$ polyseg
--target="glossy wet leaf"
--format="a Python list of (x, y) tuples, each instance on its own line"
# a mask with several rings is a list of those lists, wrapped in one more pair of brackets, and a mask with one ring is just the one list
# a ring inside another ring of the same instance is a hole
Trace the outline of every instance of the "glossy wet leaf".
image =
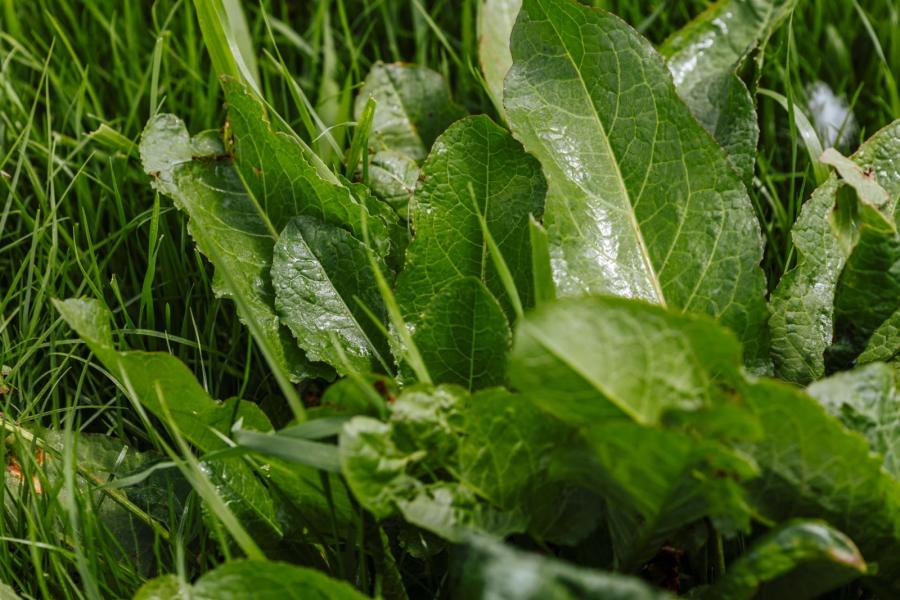
[[(860, 245), (873, 246), (872, 251), (863, 250), (853, 264), (862, 263), (864, 256), (872, 256), (880, 246), (879, 241), (890, 244), (890, 224), (872, 207), (858, 201), (849, 187), (834, 176), (816, 190), (804, 206), (792, 231), (793, 242), (798, 254), (797, 266), (785, 274), (772, 295), (771, 308), (772, 351), (777, 375), (785, 379), (804, 384), (819, 378), (825, 373), (825, 353), (834, 342), (841, 341), (840, 331), (835, 337), (835, 327), (842, 327), (835, 320), (836, 301), (847, 306), (844, 314), (859, 302), (869, 302), (839, 291), (838, 280), (844, 276), (847, 286), (851, 277), (842, 275), (850, 257)], [(900, 193), (900, 171), (897, 166), (895, 153), (900, 137), (900, 123), (895, 123), (873, 135), (851, 159), (862, 169), (870, 170), (886, 187)], [(845, 297), (838, 301), (835, 294), (840, 294)], [(878, 316), (887, 310), (882, 307)]]
[(343, 374), (349, 369), (364, 373), (388, 363), (390, 355), (386, 340), (369, 313), (383, 323), (387, 320), (383, 302), (369, 264), (365, 246), (347, 231), (310, 217), (298, 217), (287, 224), (275, 246), (272, 270), (272, 282), (275, 292), (275, 305), (282, 322), (288, 327), (311, 360), (326, 362)]
[(792, 521), (783, 525), (754, 542), (728, 569), (724, 577), (708, 588), (702, 596), (710, 598), (749, 599), (756, 598), (779, 599), (816, 598), (865, 574), (867, 567), (863, 557), (853, 542), (847, 536), (822, 521)]
[(605, 293), (646, 300), (684, 310), (711, 314), (735, 331), (744, 344), (747, 363), (759, 371), (767, 368), (765, 285), (760, 265), (762, 242), (758, 224), (746, 190), (721, 149), (701, 127), (678, 96), (662, 58), (645, 41), (617, 17), (564, 0), (525, 0), (511, 38), (513, 64), (506, 79), (504, 102), (513, 134), (540, 160), (549, 184), (544, 220), (550, 236), (555, 278), (560, 294)]
[(900, 480), (900, 397), (897, 390), (894, 370), (883, 364), (877, 363), (833, 375), (814, 383), (807, 388), (808, 393), (819, 401), (831, 415), (841, 420), (847, 428), (858, 432), (865, 436), (872, 450), (882, 455), (886, 470)]
[(459, 384), (471, 390), (503, 384), (506, 367), (506, 356), (510, 346), (511, 334), (506, 318), (498, 302), (478, 279), (471, 277), (463, 277), (444, 285), (421, 314), (413, 339), (421, 354), (433, 382)]
[(753, 49), (764, 44), (774, 29), (790, 13), (798, 0), (724, 0), (715, 3), (680, 30), (671, 35), (660, 48), (660, 52), (666, 59), (679, 95), (684, 99), (692, 113), (704, 127), (725, 149), (732, 164), (746, 184), (752, 177), (756, 158), (756, 148), (759, 132), (754, 101), (751, 92), (736, 73)]
[(817, 401), (796, 388), (773, 381), (761, 381), (746, 387), (743, 397), (757, 415), (764, 430), (764, 437), (754, 445), (753, 454), (763, 472), (762, 477), (752, 482), (751, 489), (754, 503), (765, 517), (777, 521), (797, 517), (823, 519), (852, 539), (868, 562), (878, 564), (877, 579), (894, 590), (900, 589), (900, 557), (892, 550), (900, 541), (900, 482), (883, 470), (881, 458), (872, 454), (863, 436), (849, 430), (838, 420), (830, 416)]
[(542, 600), (548, 598), (559, 600), (645, 600), (671, 598), (668, 594), (651, 587), (640, 579), (625, 575), (593, 570), (572, 565), (545, 555), (525, 552), (489, 538), (478, 537), (469, 539), (457, 569), (458, 577), (456, 596), (460, 598), (489, 598), (497, 600)]
[(424, 180), (416, 193), (412, 220), (415, 236), (408, 249), (405, 268), (397, 280), (397, 299), (405, 318), (414, 325), (418, 323), (421, 313), (442, 287), (458, 277), (474, 277), (482, 281), (503, 306), (512, 320), (514, 315), (506, 292), (487, 248), (478, 215), (483, 215), (511, 273), (523, 306), (533, 305), (533, 290), (529, 228), (529, 218), (542, 212), (546, 186), (538, 163), (504, 130), (482, 115), (460, 120), (439, 137), (423, 167)]
[(222, 158), (224, 150), (220, 142), (208, 136), (191, 140), (184, 123), (176, 117), (166, 114), (157, 116), (149, 122), (143, 134), (140, 149), (144, 169), (150, 176), (154, 188), (170, 197), (189, 217), (188, 228), (198, 248), (216, 267), (214, 290), (219, 296), (239, 298), (250, 314), (238, 313), (244, 322), (251, 320), (258, 324), (262, 339), (256, 341), (269, 347), (278, 365), (295, 379), (324, 372), (311, 364), (297, 348), (288, 331), (281, 327), (274, 308), (274, 295), (268, 281), (275, 238), (253, 201), (248, 195), (231, 161)]

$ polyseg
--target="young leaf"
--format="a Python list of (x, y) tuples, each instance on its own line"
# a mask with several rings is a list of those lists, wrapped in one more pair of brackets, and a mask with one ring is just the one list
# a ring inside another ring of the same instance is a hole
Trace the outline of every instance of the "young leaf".
[(724, 153), (696, 121), (677, 94), (664, 62), (649, 44), (618, 18), (567, 0), (524, 0), (511, 40), (513, 64), (506, 79), (504, 101), (513, 134), (540, 160), (549, 184), (544, 220), (550, 236), (555, 278), (561, 295), (609, 293), (716, 316), (744, 341), (746, 362), (757, 370), (767, 370), (765, 283), (759, 264), (762, 257), (762, 239), (751, 202), (740, 179), (731, 168)]
[[(390, 354), (386, 340), (365, 310), (376, 316), (381, 324), (387, 321), (386, 312), (362, 243), (345, 230), (309, 217), (298, 217), (287, 224), (275, 246), (271, 276), (275, 294), (275, 305), (282, 322), (288, 327), (311, 360), (326, 362), (342, 373), (348, 368), (363, 373), (387, 364)], [(339, 344), (343, 355), (334, 347)], [(350, 364), (344, 365), (344, 356)]]
[(867, 440), (871, 449), (883, 456), (885, 469), (900, 480), (900, 396), (897, 392), (894, 370), (884, 364), (876, 363), (850, 371), (839, 373), (814, 383), (807, 388), (807, 392), (824, 406), (828, 413), (842, 421), (847, 428), (861, 433)]
[(423, 168), (424, 180), (416, 193), (412, 222), (415, 229), (415, 237), (408, 249), (405, 269), (397, 280), (397, 299), (405, 318), (415, 326), (420, 322), (422, 312), (447, 283), (460, 276), (472, 276), (482, 281), (503, 306), (511, 322), (515, 319), (515, 314), (484, 238), (478, 212), (483, 215), (514, 280), (523, 306), (528, 307), (534, 303), (528, 223), (531, 215), (538, 216), (542, 211), (546, 186), (539, 166), (508, 133), (483, 115), (458, 121), (438, 138)]
[(868, 566), (851, 539), (822, 521), (790, 521), (758, 540), (730, 566), (724, 577), (702, 593), (703, 598), (727, 598), (737, 600), (757, 598), (777, 599), (816, 598), (865, 574)]
[(588, 534), (597, 520), (596, 499), (585, 491), (551, 475), (549, 456), (572, 435), (569, 427), (549, 419), (517, 397), (501, 389), (483, 391), (470, 398), (461, 388), (450, 386), (427, 387), (418, 386), (405, 391), (392, 406), (392, 414), (388, 424), (358, 416), (345, 426), (340, 439), (341, 469), (358, 501), (380, 519), (400, 513), (406, 520), (452, 541), (459, 541), (474, 530), (500, 536), (527, 530), (537, 538), (574, 542)]
[(660, 52), (666, 59), (679, 94), (686, 102), (692, 113), (703, 126), (725, 149), (733, 166), (748, 185), (753, 175), (759, 133), (754, 102), (751, 92), (736, 73), (754, 48), (764, 45), (772, 32), (794, 8), (798, 0), (721, 0), (703, 12), (682, 29), (674, 33), (660, 48)]
[[(825, 352), (832, 344), (840, 326), (835, 323), (836, 301), (843, 305), (845, 318), (869, 305), (871, 298), (863, 299), (848, 286), (852, 280), (879, 277), (875, 274), (862, 275), (856, 267), (856, 276), (842, 276), (850, 256), (855, 255), (860, 244), (874, 251), (860, 250), (860, 257), (854, 259), (854, 265), (863, 262), (863, 257), (873, 255), (881, 240), (888, 245), (895, 236), (890, 235), (891, 224), (871, 206), (854, 198), (849, 188), (833, 176), (816, 190), (804, 206), (792, 232), (793, 241), (799, 255), (797, 266), (783, 276), (772, 296), (771, 309), (772, 350), (776, 371), (779, 377), (802, 384), (819, 379), (825, 372)], [(900, 149), (900, 120), (873, 135), (851, 159), (863, 172), (871, 172), (885, 190), (900, 195), (900, 170), (894, 165), (895, 155)], [(877, 318), (886, 319), (890, 314), (886, 307), (897, 300), (889, 298), (889, 285), (883, 308), (879, 308)], [(859, 292), (880, 295), (881, 290), (862, 288)], [(839, 292), (838, 278), (843, 278), (845, 291)], [(852, 215), (848, 220), (842, 217), (844, 213)], [(866, 319), (869, 327), (874, 320)]]
[(274, 309), (274, 296), (268, 283), (275, 237), (254, 202), (246, 193), (238, 176), (228, 160), (218, 160), (225, 154), (222, 145), (209, 137), (191, 139), (183, 122), (172, 115), (162, 114), (157, 116), (148, 123), (142, 136), (140, 148), (144, 169), (151, 177), (154, 188), (173, 199), (189, 218), (189, 230), (199, 249), (216, 266), (215, 292), (221, 296), (239, 298), (250, 314), (238, 311), (244, 322), (254, 321), (259, 327), (258, 343), (271, 349), (278, 366), (297, 380), (323, 373), (303, 356), (286, 330), (282, 329)]
[(480, 280), (473, 277), (461, 277), (444, 285), (421, 314), (413, 339), (421, 354), (430, 375), (434, 383), (455, 383), (472, 390), (503, 384), (506, 367), (506, 356), (510, 346), (511, 334), (508, 323), (500, 305)]
[(520, 551), (488, 537), (469, 537), (458, 572), (457, 598), (490, 598), (500, 600), (541, 600), (547, 598), (558, 600), (661, 600), (672, 597), (666, 593), (657, 590), (635, 577), (592, 570), (575, 566), (547, 556)]

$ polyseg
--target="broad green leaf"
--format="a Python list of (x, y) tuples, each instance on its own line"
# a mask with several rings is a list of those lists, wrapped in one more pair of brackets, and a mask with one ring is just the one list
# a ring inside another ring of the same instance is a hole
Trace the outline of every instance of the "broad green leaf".
[(172, 576), (164, 576), (148, 583), (135, 595), (135, 600), (181, 600), (184, 596), (195, 600), (242, 600), (248, 598), (279, 600), (363, 600), (367, 598), (347, 583), (333, 579), (317, 570), (274, 561), (235, 560), (227, 563), (205, 574), (184, 590)]
[(703, 597), (732, 599), (736, 600), (757, 598), (794, 600), (800, 598), (816, 598), (865, 574), (867, 566), (858, 549), (848, 537), (823, 522), (811, 521), (790, 521), (758, 540), (728, 568), (725, 576), (704, 592)]
[(469, 539), (458, 572), (456, 596), (460, 598), (488, 598), (495, 600), (658, 600), (671, 597), (665, 592), (655, 589), (636, 577), (593, 570), (575, 566), (547, 556), (522, 551), (485, 537), (474, 537)]
[(297, 348), (288, 331), (281, 327), (274, 308), (274, 295), (268, 282), (275, 239), (254, 201), (246, 193), (239, 177), (229, 160), (222, 160), (224, 149), (220, 143), (208, 136), (191, 139), (183, 122), (172, 115), (162, 114), (157, 116), (148, 123), (143, 133), (140, 148), (144, 169), (151, 177), (154, 188), (173, 199), (176, 205), (187, 214), (189, 230), (198, 248), (216, 267), (214, 289), (218, 295), (233, 298), (238, 297), (249, 313), (238, 312), (244, 322), (252, 321), (258, 324), (262, 338), (256, 341), (270, 349), (278, 365), (296, 380), (325, 372), (311, 364)]
[[(854, 294), (839, 291), (839, 281), (850, 257), (856, 254), (860, 247), (878, 246), (879, 240), (890, 241), (890, 224), (875, 209), (853, 197), (852, 188), (833, 176), (817, 189), (804, 206), (792, 231), (793, 242), (799, 256), (797, 266), (785, 274), (772, 295), (771, 308), (772, 351), (777, 375), (790, 381), (804, 384), (822, 377), (825, 372), (825, 353), (835, 340), (847, 344), (836, 322), (836, 303), (850, 304)], [(887, 190), (900, 194), (900, 172), (894, 164), (900, 132), (899, 121), (873, 135), (851, 159), (860, 169), (872, 172)], [(873, 256), (872, 252), (861, 250), (860, 257)], [(843, 300), (836, 299), (836, 293), (844, 296)], [(887, 310), (879, 309), (879, 318)]]
[(751, 460), (727, 447), (732, 439), (744, 436), (753, 437), (758, 429), (753, 416), (735, 401), (735, 389), (740, 383), (740, 348), (732, 335), (706, 317), (683, 315), (641, 302), (613, 297), (589, 297), (563, 300), (539, 306), (518, 326), (509, 372), (512, 385), (543, 410), (580, 429), (585, 446), (562, 467), (577, 481), (610, 498), (615, 505), (638, 513), (638, 522), (619, 535), (617, 551), (623, 564), (634, 567), (652, 556), (662, 541), (680, 527), (707, 515), (723, 529), (733, 531), (748, 526), (749, 510), (738, 483), (756, 474)]
[(877, 577), (895, 592), (900, 588), (900, 556), (894, 550), (900, 542), (900, 483), (883, 470), (880, 457), (875, 456), (862, 436), (848, 430), (813, 399), (796, 388), (773, 381), (762, 380), (743, 389), (744, 399), (757, 415), (764, 430), (764, 437), (756, 443), (752, 452), (763, 472), (763, 477), (750, 483), (755, 504), (763, 516), (774, 521), (797, 517), (823, 519), (850, 537), (870, 563), (878, 563)]
[(649, 304), (613, 297), (598, 296), (578, 299), (564, 299), (536, 308), (517, 328), (509, 372), (513, 386), (534, 398), (543, 409), (566, 421), (587, 426), (625, 417), (642, 425), (659, 425), (666, 411), (695, 411), (714, 406), (725, 399), (738, 376), (741, 348), (732, 335), (705, 317), (680, 315)]
[(385, 309), (371, 270), (364, 245), (345, 230), (310, 217), (298, 217), (287, 224), (275, 246), (272, 270), (272, 282), (275, 293), (275, 305), (281, 320), (291, 331), (310, 359), (328, 363), (341, 373), (351, 370), (364, 373), (386, 364), (391, 354), (386, 341), (369, 314), (374, 315), (382, 323), (387, 321)]
[(397, 282), (397, 300), (408, 322), (417, 325), (422, 312), (444, 285), (458, 277), (470, 276), (481, 280), (504, 307), (511, 321), (514, 317), (512, 307), (486, 245), (478, 215), (483, 215), (515, 282), (523, 306), (528, 307), (534, 302), (529, 231), (529, 216), (539, 216), (542, 210), (546, 186), (538, 163), (504, 130), (483, 115), (458, 121), (439, 137), (423, 167), (424, 180), (416, 193), (412, 221), (416, 236), (407, 251), (406, 265)]
[(900, 352), (900, 307), (894, 313), (877, 328), (870, 338), (865, 349), (858, 358), (858, 363), (863, 364), (879, 361), (886, 362), (893, 360)]
[[(228, 404), (218, 403), (209, 396), (182, 362), (169, 354), (116, 350), (112, 338), (111, 317), (108, 310), (98, 300), (70, 299), (65, 301), (54, 301), (57, 310), (134, 400), (163, 422), (168, 423), (170, 415), (182, 436), (205, 453), (229, 448), (219, 435), (227, 434), (232, 420), (243, 419), (245, 424), (252, 427), (255, 423), (271, 430), (271, 426), (256, 404), (238, 400)], [(281, 532), (275, 518), (275, 510), (268, 492), (246, 463), (238, 458), (208, 460), (206, 474), (230, 497), (237, 512), (259, 519), (276, 532)], [(161, 398), (169, 402), (164, 408)]]
[(554, 274), (560, 294), (608, 293), (716, 316), (742, 339), (747, 363), (760, 372), (768, 369), (764, 275), (759, 267), (763, 246), (758, 224), (747, 192), (721, 148), (708, 135), (679, 98), (663, 59), (636, 32), (616, 17), (566, 0), (525, 0), (511, 37), (513, 64), (506, 78), (504, 102), (513, 133), (541, 163), (549, 185), (544, 221), (550, 235)]
[(462, 277), (445, 284), (436, 294), (421, 314), (413, 339), (421, 354), (433, 382), (459, 384), (471, 390), (502, 384), (505, 377), (507, 354), (510, 346), (511, 334), (506, 318), (500, 305), (483, 284), (475, 277)]
[(369, 97), (373, 97), (377, 102), (370, 139), (370, 144), (373, 154), (382, 150), (392, 150), (418, 161), (424, 159), (436, 138), (452, 123), (463, 116), (464, 110), (452, 102), (448, 86), (440, 74), (421, 66), (401, 64), (386, 64), (379, 62), (372, 67), (356, 100), (356, 118), (360, 116)]
[(872, 450), (884, 456), (884, 467), (900, 481), (900, 396), (897, 392), (894, 370), (886, 365), (876, 363), (850, 371), (842, 372), (814, 383), (807, 388), (807, 392), (824, 406), (828, 413), (842, 421), (847, 428), (858, 432), (865, 436)]
[(733, 166), (748, 185), (753, 175), (759, 133), (754, 102), (751, 92), (736, 73), (755, 47), (764, 45), (774, 29), (793, 9), (798, 0), (720, 0), (699, 15), (686, 26), (672, 35), (660, 48), (660, 52), (666, 59), (679, 95), (684, 99), (692, 113), (703, 126), (725, 149)]
[(226, 80), (224, 84), (228, 106), (230, 133), (226, 140), (241, 178), (270, 225), (270, 229), (281, 231), (291, 219), (297, 216), (313, 217), (333, 226), (345, 228), (359, 240), (363, 240), (363, 222), (368, 214), (368, 228), (375, 247), (383, 257), (389, 253), (392, 224), (384, 217), (391, 212), (373, 211), (367, 202), (362, 202), (325, 167), (316, 163), (309, 148), (288, 128), (276, 120), (278, 115), (269, 115), (265, 107), (255, 94), (236, 81)]
[(483, 0), (478, 7), (478, 18), (479, 60), (487, 90), (500, 116), (506, 120), (503, 104), (504, 80), (512, 64), (512, 57), (510, 51), (510, 37), (523, 0)]

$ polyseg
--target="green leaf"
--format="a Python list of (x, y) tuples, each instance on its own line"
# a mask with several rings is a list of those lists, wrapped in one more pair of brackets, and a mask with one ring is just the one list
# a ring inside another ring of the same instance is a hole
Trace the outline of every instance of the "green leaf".
[(342, 373), (351, 370), (364, 373), (387, 364), (390, 351), (384, 336), (368, 314), (367, 310), (383, 324), (387, 320), (385, 308), (372, 273), (364, 245), (347, 231), (309, 217), (298, 217), (287, 224), (275, 246), (271, 276), (275, 294), (275, 305), (282, 322), (288, 327), (311, 360), (326, 362)]
[(489, 256), (478, 215), (482, 214), (512, 275), (523, 306), (528, 307), (534, 302), (529, 231), (529, 216), (539, 216), (542, 210), (546, 186), (539, 166), (508, 133), (483, 115), (458, 121), (439, 137), (423, 167), (423, 181), (416, 193), (412, 220), (416, 235), (407, 252), (406, 266), (397, 281), (397, 299), (407, 321), (416, 326), (430, 301), (447, 284), (458, 277), (470, 276), (480, 279), (503, 306), (511, 322), (515, 316), (497, 269)]
[(140, 591), (134, 600), (181, 600), (183, 591), (194, 600), (235, 600), (249, 598), (289, 600), (362, 600), (367, 598), (347, 583), (333, 579), (316, 570), (280, 562), (270, 561), (236, 560), (227, 563), (205, 574), (194, 584), (182, 590), (172, 576), (164, 576), (148, 583)]
[(355, 114), (358, 119), (371, 95), (377, 102), (370, 139), (370, 146), (374, 153), (383, 150), (393, 150), (417, 161), (425, 158), (436, 138), (452, 123), (463, 116), (464, 110), (452, 102), (449, 89), (441, 75), (425, 67), (403, 64), (386, 64), (379, 62), (373, 65), (356, 100)]
[(156, 117), (148, 123), (143, 133), (140, 148), (144, 169), (151, 177), (154, 188), (173, 199), (175, 204), (189, 216), (188, 228), (198, 248), (216, 267), (214, 289), (218, 295), (239, 300), (239, 314), (245, 323), (252, 322), (258, 324), (259, 332), (253, 331), (257, 343), (270, 349), (277, 364), (295, 380), (322, 373), (303, 356), (286, 330), (282, 329), (274, 309), (274, 295), (268, 282), (275, 239), (254, 202), (246, 193), (240, 179), (228, 160), (218, 160), (225, 153), (221, 144), (208, 136), (191, 139), (183, 122), (174, 116), (163, 114)]
[(900, 558), (894, 550), (900, 542), (900, 483), (883, 470), (880, 457), (873, 455), (863, 437), (848, 430), (813, 399), (796, 388), (773, 381), (764, 380), (747, 386), (742, 396), (758, 417), (765, 433), (752, 450), (763, 472), (762, 478), (750, 483), (754, 502), (763, 516), (776, 522), (795, 517), (823, 519), (850, 536), (869, 562), (878, 564), (877, 577), (895, 592), (900, 588)]
[(490, 598), (496, 600), (645, 600), (670, 598), (669, 594), (657, 590), (635, 577), (592, 570), (576, 566), (542, 555), (524, 552), (485, 537), (469, 538), (463, 559), (457, 570), (459, 574), (456, 593), (459, 598)]
[(472, 390), (502, 384), (505, 376), (507, 354), (510, 346), (511, 334), (505, 315), (497, 301), (480, 281), (473, 277), (462, 277), (444, 285), (421, 314), (413, 339), (421, 354), (430, 375), (434, 383), (455, 383)]
[(228, 116), (231, 134), (226, 140), (242, 180), (274, 231), (281, 231), (291, 219), (297, 216), (314, 217), (330, 225), (347, 229), (359, 240), (363, 240), (363, 220), (368, 215), (368, 225), (374, 245), (382, 257), (389, 252), (392, 225), (383, 217), (393, 211), (377, 211), (374, 215), (367, 203), (362, 202), (325, 167), (305, 144), (286, 126), (275, 120), (278, 115), (270, 114), (255, 94), (236, 81), (226, 80), (224, 84), (228, 106)]
[(816, 598), (865, 574), (867, 567), (858, 549), (848, 537), (823, 522), (811, 521), (790, 521), (759, 539), (729, 567), (726, 575), (704, 593), (703, 597), (742, 600), (756, 598), (779, 599)]
[(877, 328), (870, 338), (865, 349), (858, 358), (859, 364), (864, 364), (879, 361), (885, 362), (890, 361), (900, 354), (900, 307), (894, 313)]
[[(169, 354), (116, 350), (112, 339), (111, 316), (100, 301), (88, 299), (71, 299), (64, 301), (54, 301), (54, 305), (68, 324), (72, 327), (131, 397), (164, 423), (168, 423), (169, 414), (183, 437), (205, 453), (229, 448), (219, 435), (227, 435), (232, 420), (243, 419), (246, 426), (261, 426), (270, 431), (271, 425), (255, 404), (239, 400), (226, 404), (216, 402), (209, 396), (182, 362)], [(251, 516), (264, 522), (275, 532), (280, 532), (269, 493), (247, 464), (239, 458), (207, 460), (208, 475), (223, 494), (242, 501), (232, 503), (242, 517)], [(178, 399), (164, 408), (159, 398)]]
[(503, 104), (504, 80), (512, 64), (512, 57), (510, 51), (510, 37), (523, 0), (484, 0), (478, 4), (478, 19), (477, 23), (479, 46), (479, 61), (485, 81), (487, 90), (500, 116), (506, 120)]
[(735, 331), (744, 344), (747, 363), (757, 370), (768, 370), (764, 274), (759, 267), (763, 246), (758, 224), (747, 192), (721, 148), (711, 139), (678, 96), (664, 62), (648, 43), (617, 17), (564, 0), (525, 0), (512, 34), (513, 65), (506, 79), (504, 102), (513, 133), (541, 163), (549, 185), (544, 221), (550, 235), (555, 277), (560, 294), (605, 293), (646, 300), (679, 309), (711, 314)]
[(897, 392), (894, 370), (887, 365), (876, 363), (850, 371), (842, 372), (814, 383), (807, 388), (807, 392), (824, 406), (828, 413), (842, 421), (847, 428), (861, 433), (867, 440), (871, 449), (883, 456), (885, 469), (900, 480), (900, 396)]
[(584, 448), (573, 447), (573, 455), (562, 468), (575, 480), (611, 499), (614, 506), (638, 512), (638, 522), (627, 527), (616, 543), (621, 563), (633, 568), (652, 556), (662, 541), (680, 527), (704, 516), (711, 516), (723, 530), (733, 531), (748, 526), (749, 510), (738, 482), (755, 475), (754, 463), (728, 447), (732, 439), (743, 436), (753, 437), (758, 429), (754, 417), (735, 400), (735, 388), (740, 385), (740, 348), (733, 336), (706, 317), (683, 315), (641, 302), (612, 297), (566, 299), (537, 307), (518, 327), (509, 371), (512, 385), (543, 410), (580, 429)]
[(737, 73), (753, 49), (764, 45), (772, 32), (794, 8), (798, 0), (723, 0), (715, 3), (680, 30), (671, 35), (660, 48), (660, 52), (666, 59), (679, 95), (684, 99), (694, 116), (703, 126), (725, 149), (733, 166), (747, 185), (753, 176), (759, 132), (753, 96)]
[[(890, 243), (890, 224), (872, 207), (855, 199), (849, 187), (834, 176), (819, 187), (805, 204), (792, 231), (793, 242), (799, 256), (797, 266), (785, 274), (772, 295), (771, 309), (772, 350), (777, 376), (803, 385), (819, 378), (825, 374), (825, 353), (835, 340), (846, 345), (852, 341), (840, 332), (841, 324), (836, 323), (836, 303), (845, 306), (841, 318), (849, 319), (853, 302), (871, 302), (854, 295), (850, 289), (840, 291), (839, 280), (844, 279), (842, 286), (846, 289), (851, 280), (878, 277), (873, 274), (864, 275), (857, 270), (865, 257), (871, 257), (877, 253), (880, 241)], [(887, 189), (900, 194), (900, 175), (893, 164), (896, 145), (900, 135), (899, 121), (873, 135), (851, 159), (861, 170), (871, 170)], [(855, 349), (846, 353), (853, 355), (861, 350), (859, 339), (852, 342)], [(883, 307), (877, 313), (882, 320), (891, 314)], [(857, 277), (841, 274), (848, 268), (856, 271)], [(854, 267), (848, 266), (848, 259), (858, 252), (859, 256), (853, 259)], [(885, 297), (885, 304), (889, 305), (892, 299)]]
[(713, 406), (723, 400), (738, 377), (740, 346), (731, 334), (704, 317), (680, 315), (649, 304), (612, 297), (597, 296), (579, 299), (565, 299), (536, 308), (517, 328), (509, 372), (512, 385), (535, 399), (543, 409), (568, 422), (586, 426), (624, 417), (643, 425), (658, 425), (667, 411), (695, 411)]

